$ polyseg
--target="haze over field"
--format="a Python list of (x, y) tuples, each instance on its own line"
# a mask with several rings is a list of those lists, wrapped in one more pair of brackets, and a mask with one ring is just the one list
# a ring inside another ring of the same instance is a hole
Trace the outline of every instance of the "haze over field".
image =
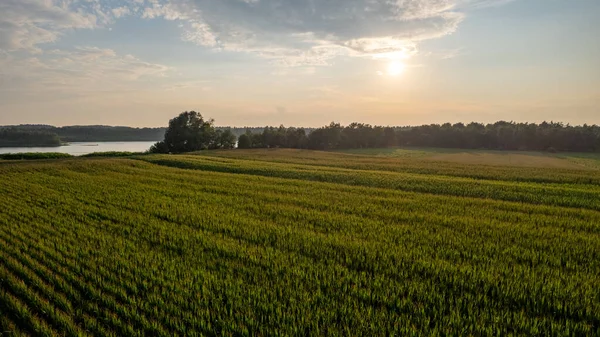
[(355, 121), (385, 125), (508, 120), (535, 122), (552, 120), (575, 124), (600, 123), (600, 41), (597, 37), (600, 2), (596, 0), (563, 1), (559, 0), (340, 0), (329, 1), (297, 0), (0, 0), (0, 124), (43, 123), (55, 125), (94, 124), (144, 126), (162, 126), (176, 113), (193, 109), (217, 120), (218, 125), (288, 125), (319, 127), (334, 120), (345, 124)]

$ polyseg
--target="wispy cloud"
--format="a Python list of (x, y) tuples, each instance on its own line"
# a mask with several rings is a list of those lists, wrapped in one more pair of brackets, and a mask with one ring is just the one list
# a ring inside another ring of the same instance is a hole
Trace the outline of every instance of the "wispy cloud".
[(80, 47), (70, 50), (51, 50), (46, 52), (44, 58), (37, 57), (19, 58), (8, 55), (0, 56), (0, 65), (2, 69), (6, 69), (0, 76), (12, 80), (4, 86), (0, 81), (0, 90), (29, 90), (34, 89), (39, 91), (68, 90), (87, 91), (110, 89), (117, 89), (137, 80), (166, 76), (171, 69), (163, 65), (145, 62), (131, 55), (119, 55), (114, 50), (91, 47)]
[(295, 66), (304, 65), (311, 66), (327, 64), (337, 56), (380, 56), (393, 57), (412, 55), (416, 52), (416, 42), (439, 37), (453, 33), (465, 15), (455, 10), (457, 2), (450, 0), (343, 0), (325, 1), (303, 0), (259, 0), (253, 1), (231, 0), (181, 0), (161, 1), (157, 0), (144, 9), (142, 17), (149, 19), (160, 18), (181, 21), (184, 40), (215, 49), (252, 53), (267, 58), (280, 65)]
[(61, 4), (50, 1), (22, 0), (1, 0), (0, 5), (0, 49), (11, 51), (23, 49), (31, 51), (39, 51), (38, 44), (56, 42), (64, 32), (73, 29), (89, 29), (97, 27), (100, 23), (100, 18), (94, 12), (93, 6), (84, 11), (79, 7), (70, 5), (67, 0)]

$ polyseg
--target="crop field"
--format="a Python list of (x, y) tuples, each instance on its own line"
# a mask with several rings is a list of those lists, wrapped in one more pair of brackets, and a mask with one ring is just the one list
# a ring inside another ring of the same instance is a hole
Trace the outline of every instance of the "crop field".
[(387, 148), (383, 149), (362, 149), (340, 150), (339, 152), (351, 154), (399, 158), (416, 158), (425, 159), (433, 161), (442, 161), (478, 165), (494, 165), (513, 166), (580, 169), (583, 168), (600, 169), (600, 154), (596, 153), (557, 153), (522, 151), (503, 151), (481, 150), (449, 149), (421, 148)]
[(397, 157), (289, 150), (231, 150), (188, 155), (142, 155), (119, 158), (73, 158), (33, 161), (0, 161), (0, 336), (498, 336), (600, 336), (600, 171), (592, 166), (516, 166), (429, 159), (417, 156)]

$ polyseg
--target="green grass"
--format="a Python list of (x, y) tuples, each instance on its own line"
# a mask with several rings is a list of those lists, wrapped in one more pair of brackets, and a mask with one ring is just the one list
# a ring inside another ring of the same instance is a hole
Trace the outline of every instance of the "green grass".
[(149, 155), (130, 158), (95, 158), (37, 162), (0, 162), (0, 317), (0, 331), (14, 331), (16, 335), (171, 336), (175, 335), (262, 336), (338, 335), (343, 336), (511, 336), (600, 336), (600, 175), (594, 170), (525, 168), (505, 166), (479, 166), (414, 158), (386, 158), (294, 150), (209, 151), (198, 155)]

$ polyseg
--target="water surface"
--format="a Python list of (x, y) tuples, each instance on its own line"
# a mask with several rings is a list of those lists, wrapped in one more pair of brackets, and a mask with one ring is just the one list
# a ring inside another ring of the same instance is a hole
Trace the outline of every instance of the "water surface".
[(11, 153), (20, 153), (43, 152), (43, 153), (54, 152), (65, 153), (77, 156), (97, 152), (108, 152), (112, 151), (125, 152), (143, 152), (149, 149), (156, 142), (152, 141), (139, 141), (135, 142), (77, 142), (69, 143), (69, 145), (57, 147), (0, 147), (0, 154)]

